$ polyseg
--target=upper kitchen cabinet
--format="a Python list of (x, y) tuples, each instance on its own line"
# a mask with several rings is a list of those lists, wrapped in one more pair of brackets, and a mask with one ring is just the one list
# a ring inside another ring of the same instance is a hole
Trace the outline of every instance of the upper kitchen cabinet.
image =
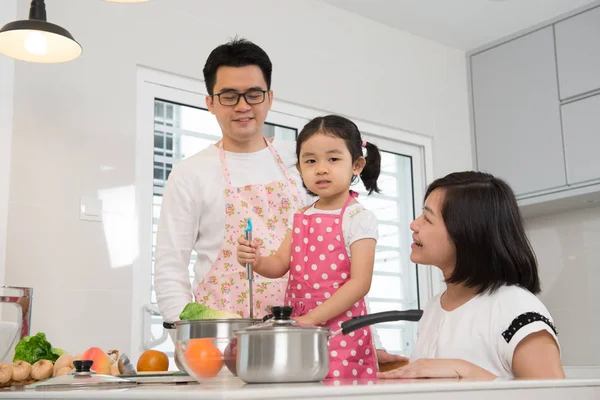
[(471, 69), (475, 142), (478, 169), (501, 177), (511, 185), (517, 196), (550, 189), (566, 185), (565, 163), (561, 127), (553, 28), (549, 26), (513, 40), (471, 56)]
[(563, 126), (566, 163), (567, 179), (569, 184), (576, 184), (596, 180), (600, 177), (600, 158), (597, 153), (600, 148), (600, 94), (590, 97), (566, 104), (562, 106), (562, 122)]
[(600, 6), (562, 21), (555, 23), (556, 45), (560, 93), (560, 98), (565, 99), (592, 91), (600, 89)]

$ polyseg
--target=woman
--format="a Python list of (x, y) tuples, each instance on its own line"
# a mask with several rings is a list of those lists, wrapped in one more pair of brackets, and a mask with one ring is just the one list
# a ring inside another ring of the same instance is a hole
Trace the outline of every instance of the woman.
[(557, 333), (548, 310), (534, 294), (541, 292), (536, 259), (525, 233), (523, 223), (513, 191), (505, 182), (489, 174), (478, 172), (462, 172), (451, 174), (432, 183), (426, 191), (424, 211), (411, 225), (414, 241), (411, 247), (411, 259), (414, 263), (437, 266), (442, 271), (447, 287), (446, 291), (430, 300), (419, 323), (418, 339), (408, 366), (377, 374), (381, 378), (444, 378), (451, 377), (480, 379), (511, 378), (549, 379), (564, 378)]

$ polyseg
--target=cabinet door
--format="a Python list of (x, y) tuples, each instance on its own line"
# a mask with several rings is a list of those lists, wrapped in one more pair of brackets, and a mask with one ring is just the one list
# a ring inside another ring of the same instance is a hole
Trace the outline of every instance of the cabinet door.
[(548, 27), (472, 56), (471, 61), (476, 148), (478, 168), (507, 180), (517, 195), (558, 187), (566, 185), (565, 172), (553, 35), (552, 27)]
[(600, 88), (600, 6), (555, 24), (557, 60), (558, 64), (560, 97), (564, 99)]
[(565, 149), (565, 153), (567, 168), (567, 179), (569, 184), (573, 184), (591, 180), (600, 179), (600, 158), (599, 154), (600, 146), (600, 94), (592, 97), (587, 98), (571, 103), (562, 106), (562, 115)]

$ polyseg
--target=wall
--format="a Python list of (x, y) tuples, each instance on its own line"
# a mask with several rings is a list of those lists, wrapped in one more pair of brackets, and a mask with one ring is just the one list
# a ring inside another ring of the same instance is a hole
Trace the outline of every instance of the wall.
[(598, 346), (598, 333), (600, 329), (600, 294), (598, 287), (600, 280), (600, 206), (542, 217), (526, 219), (527, 232), (538, 259), (542, 284), (541, 300), (545, 303), (554, 319), (562, 349), (562, 360), (564, 365), (580, 365), (585, 366), (600, 365), (600, 346)]
[[(211, 49), (238, 34), (255, 41), (268, 52), (274, 63), (273, 89), (277, 98), (435, 137), (434, 164), (436, 177), (454, 170), (472, 168), (464, 53), (376, 23), (316, 1), (284, 2), (274, 0), (211, 2), (192, 0), (157, 0), (140, 4), (118, 4), (95, 0), (55, 0), (47, 4), (48, 20), (67, 28), (83, 46), (83, 55), (73, 62), (55, 65), (16, 63), (15, 94), (7, 252), (7, 282), (35, 287), (32, 330), (46, 332), (52, 344), (75, 353), (91, 346), (128, 351), (131, 314), (131, 264), (135, 258), (135, 201), (133, 195), (136, 118), (136, 65), (141, 65), (199, 79), (204, 62)], [(104, 197), (104, 223), (79, 221), (79, 197)], [(19, 17), (27, 15), (27, 2), (20, 1)]]
[[(0, 286), (4, 285), (6, 253), (6, 240), (9, 194), (10, 167), (13, 109), (14, 81), (14, 75), (15, 61), (0, 54)], [(16, 19), (17, 13), (17, 0), (5, 0), (0, 3), (0, 27)], [(2, 312), (2, 308), (0, 306), (0, 316)]]

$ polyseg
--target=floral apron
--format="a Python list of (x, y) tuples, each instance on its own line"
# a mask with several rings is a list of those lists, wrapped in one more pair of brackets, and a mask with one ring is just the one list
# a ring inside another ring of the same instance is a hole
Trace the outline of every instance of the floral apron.
[[(252, 220), (253, 238), (259, 241), (263, 255), (273, 254), (277, 251), (288, 229), (289, 216), (292, 211), (302, 207), (302, 197), (296, 183), (289, 175), (281, 158), (266, 137), (265, 142), (278, 163), (286, 179), (266, 184), (254, 184), (241, 187), (233, 187), (227, 165), (225, 153), (221, 143), (219, 147), (222, 168), (225, 181), (225, 234), (223, 243), (217, 258), (204, 278), (199, 284), (194, 292), (196, 301), (212, 308), (237, 314), (245, 318), (249, 318), (248, 291), (248, 283), (245, 270), (238, 264), (236, 259), (237, 239), (244, 234), (249, 216)], [(288, 279), (287, 275), (278, 279), (269, 279), (255, 274), (253, 286), (254, 318), (260, 318), (268, 313), (268, 307), (282, 304)]]

